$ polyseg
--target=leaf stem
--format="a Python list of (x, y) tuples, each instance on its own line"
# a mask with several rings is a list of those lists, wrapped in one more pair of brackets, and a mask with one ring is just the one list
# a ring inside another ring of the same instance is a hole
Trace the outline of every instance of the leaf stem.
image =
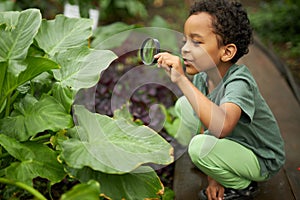
[(10, 93), (7, 97), (7, 101), (5, 113), (5, 117), (9, 116), (10, 112), (10, 108), (11, 100)]
[(29, 140), (32, 141), (37, 142), (38, 141), (50, 138), (51, 136), (51, 134), (45, 134), (47, 135), (43, 135), (38, 137), (33, 137)]
[(17, 97), (20, 93), (18, 90), (13, 94), (12, 98), (12, 102), (14, 102)]
[[(5, 81), (6, 73), (8, 65), (7, 62), (1, 62), (0, 65), (0, 109), (1, 109), (3, 103), (4, 105), (5, 99), (4, 93), (3, 89), (3, 86)], [(2, 111), (0, 110), (0, 114)]]
[(0, 182), (6, 184), (14, 185), (23, 189), (29, 192), (37, 198), (37, 199), (42, 200), (47, 200), (41, 193), (32, 187), (21, 182), (13, 181), (5, 178), (1, 178), (0, 176)]
[(53, 198), (51, 192), (51, 184), (50, 180), (47, 184), (47, 187), (49, 192), (48, 193), (51, 200), (53, 200)]
[(0, 76), (0, 96), (2, 96), (2, 91), (3, 93), (2, 88), (5, 81), (6, 74), (7, 68), (7, 64), (8, 66), (7, 62), (1, 62), (0, 65), (0, 73), (1, 71)]

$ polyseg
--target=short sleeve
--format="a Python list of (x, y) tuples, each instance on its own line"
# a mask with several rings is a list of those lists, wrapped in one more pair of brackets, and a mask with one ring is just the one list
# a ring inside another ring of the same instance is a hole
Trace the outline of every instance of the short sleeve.
[(203, 72), (199, 72), (201, 73), (196, 74), (193, 79), (193, 83), (198, 89), (199, 90), (205, 95), (207, 95), (207, 90), (206, 86), (207, 88), (206, 84), (207, 74)]
[(221, 100), (220, 104), (229, 103), (227, 102), (233, 103), (237, 105), (241, 108), (242, 112), (241, 120), (246, 123), (250, 123), (253, 119), (254, 113), (255, 111), (254, 92), (250, 84), (250, 83), (245, 80), (241, 79), (237, 79), (228, 83), (225, 87), (225, 93), (222, 99)]

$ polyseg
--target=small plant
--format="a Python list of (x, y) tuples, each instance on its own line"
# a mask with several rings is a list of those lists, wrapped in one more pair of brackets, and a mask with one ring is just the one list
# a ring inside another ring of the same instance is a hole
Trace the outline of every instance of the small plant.
[(129, 199), (160, 198), (164, 189), (157, 175), (153, 169), (144, 164), (153, 163), (165, 165), (173, 162), (172, 148), (164, 139), (151, 129), (145, 126), (138, 126), (128, 120), (128, 112), (116, 111), (113, 118), (103, 115), (91, 112), (82, 105), (75, 105), (78, 93), (97, 84), (100, 78), (100, 73), (109, 66), (112, 61), (116, 59), (116, 55), (108, 50), (96, 50), (89, 47), (89, 41), (92, 36), (92, 21), (88, 19), (71, 19), (58, 14), (54, 20), (42, 20), (40, 11), (36, 9), (29, 9), (19, 12), (0, 12), (0, 19), (0, 146), (0, 184), (1, 189), (0, 196), (7, 197), (18, 194), (11, 190), (7, 185), (13, 185), (25, 190), (38, 199), (46, 199), (34, 184), (38, 178), (47, 180), (49, 191), (48, 198), (52, 199), (51, 187), (65, 180), (81, 182), (62, 195), (60, 199), (78, 199), (84, 196), (89, 199), (107, 198), (112, 199)]
[(195, 114), (190, 104), (186, 98), (187, 97), (181, 96), (177, 101), (175, 105), (167, 109), (165, 106), (161, 105), (161, 109), (162, 109), (165, 116), (166, 121), (165, 122), (164, 127), (167, 133), (177, 140), (181, 145), (186, 146), (187, 146), (194, 135), (201, 132), (202, 125), (200, 121), (196, 115)]

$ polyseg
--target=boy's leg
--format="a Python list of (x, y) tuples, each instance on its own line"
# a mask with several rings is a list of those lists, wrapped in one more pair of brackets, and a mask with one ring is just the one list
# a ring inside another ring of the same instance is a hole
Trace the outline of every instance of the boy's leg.
[(188, 151), (191, 159), (194, 164), (207, 175), (214, 179), (222, 185), (227, 188), (239, 189), (243, 189), (247, 187), (252, 181), (261, 181), (267, 178), (260, 175), (260, 167), (257, 158), (253, 152), (249, 149), (233, 141), (226, 139), (219, 139), (213, 136), (205, 135), (197, 135), (191, 140)]

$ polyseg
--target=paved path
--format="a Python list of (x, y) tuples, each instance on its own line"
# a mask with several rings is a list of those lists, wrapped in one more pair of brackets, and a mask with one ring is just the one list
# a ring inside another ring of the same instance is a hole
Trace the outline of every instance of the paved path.
[[(284, 77), (279, 71), (277, 67), (278, 63), (271, 59), (261, 47), (259, 43), (255, 43), (251, 48), (249, 54), (240, 61), (248, 66), (250, 70), (253, 74), (257, 82), (261, 92), (272, 110), (279, 124), (284, 139), (287, 159), (283, 168), (280, 173), (267, 182), (260, 183), (261, 193), (256, 199), (259, 200), (300, 200), (300, 116), (300, 108), (299, 103), (296, 99), (289, 85)], [(189, 157), (185, 154), (176, 162), (175, 173), (174, 189), (176, 196), (176, 200), (194, 200), (198, 199), (197, 195), (201, 188), (205, 187), (207, 183), (205, 177), (191, 164)]]

